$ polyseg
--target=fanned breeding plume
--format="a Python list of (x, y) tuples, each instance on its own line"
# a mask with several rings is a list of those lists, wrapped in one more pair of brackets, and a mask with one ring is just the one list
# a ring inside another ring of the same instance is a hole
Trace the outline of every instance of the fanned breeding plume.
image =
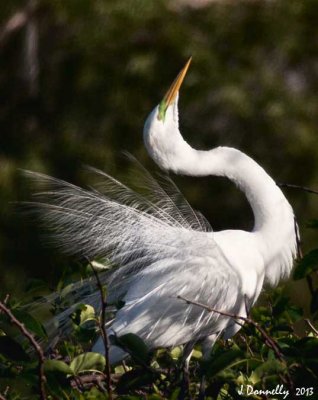
[[(172, 272), (192, 270), (195, 266), (188, 268), (185, 263), (180, 270), (180, 264), (185, 261), (187, 254), (201, 255), (200, 245), (201, 237), (200, 233), (212, 231), (210, 224), (202, 215), (193, 210), (176, 186), (167, 175), (162, 174), (156, 179), (137, 161), (129, 155), (134, 167), (134, 184), (140, 190), (135, 190), (101, 171), (93, 168), (88, 169), (98, 177), (98, 182), (91, 189), (85, 189), (43, 174), (25, 171), (25, 175), (34, 182), (38, 191), (34, 195), (34, 202), (25, 203), (31, 213), (36, 213), (48, 235), (45, 236), (51, 244), (68, 254), (91, 260), (95, 258), (107, 258), (113, 265), (112, 269), (101, 273), (101, 279), (109, 284), (109, 302), (116, 301), (124, 298), (132, 284), (153, 268), (160, 271), (165, 261), (168, 270), (172, 264), (179, 264)], [(78, 303), (89, 304), (99, 309), (100, 298), (93, 277), (72, 285), (72, 289), (68, 295), (70, 306), (54, 318), (54, 324), (47, 327), (48, 331), (58, 328), (62, 335), (69, 332), (70, 324), (69, 318)], [(53, 303), (60, 295), (56, 293), (47, 297), (43, 301)], [(142, 291), (144, 295), (153, 290), (151, 286), (147, 289), (145, 285)], [(33, 310), (42, 304), (40, 300), (32, 305)], [(197, 232), (197, 244), (193, 239), (193, 232)], [(212, 239), (211, 244), (213, 249), (214, 244)], [(189, 310), (193, 307), (187, 306)]]
[[(52, 241), (67, 253), (93, 259), (97, 257), (111, 257), (115, 263), (122, 265), (135, 254), (141, 251), (145, 257), (147, 252), (157, 252), (160, 241), (156, 246), (150, 233), (160, 236), (160, 232), (166, 233), (166, 228), (178, 228), (182, 230), (192, 230), (206, 232), (212, 231), (209, 222), (192, 208), (169, 177), (163, 175), (157, 180), (130, 155), (135, 164), (134, 176), (139, 188), (139, 192), (124, 184), (102, 171), (92, 168), (88, 168), (101, 179), (93, 188), (85, 189), (46, 175), (25, 170), (25, 175), (36, 182), (36, 186), (42, 189), (34, 195), (35, 199), (30, 210), (38, 214), (46, 229), (50, 228)], [(125, 252), (119, 251), (115, 252), (120, 248), (125, 248)]]

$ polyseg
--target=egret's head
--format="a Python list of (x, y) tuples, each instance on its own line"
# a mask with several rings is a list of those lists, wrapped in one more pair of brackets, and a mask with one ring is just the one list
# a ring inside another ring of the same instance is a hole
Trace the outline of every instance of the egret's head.
[(179, 146), (183, 141), (182, 137), (179, 130), (178, 107), (179, 90), (189, 67), (191, 61), (191, 57), (179, 73), (162, 100), (149, 115), (144, 126), (144, 137), (145, 145), (150, 155), (159, 166), (167, 169), (171, 168), (171, 159), (177, 151)]

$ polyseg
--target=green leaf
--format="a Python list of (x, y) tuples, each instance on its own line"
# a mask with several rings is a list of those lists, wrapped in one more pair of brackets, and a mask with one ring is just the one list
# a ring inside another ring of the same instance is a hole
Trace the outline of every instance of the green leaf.
[(318, 249), (314, 249), (305, 255), (299, 262), (295, 269), (293, 276), (294, 280), (298, 280), (303, 278), (310, 274), (314, 271), (318, 270)]
[(297, 349), (299, 349), (299, 351), (302, 357), (306, 357), (310, 358), (314, 357), (317, 358), (318, 350), (318, 339), (314, 337), (305, 337), (300, 339), (294, 344)]
[(30, 359), (29, 357), (20, 344), (9, 336), (0, 336), (0, 354), (4, 355), (5, 357), (10, 359), (14, 361), (29, 361)]
[(64, 362), (59, 360), (46, 360), (44, 365), (45, 371), (46, 372), (60, 373), (64, 375), (73, 375), (73, 371), (71, 367)]
[(277, 374), (281, 372), (284, 372), (286, 368), (280, 361), (275, 358), (274, 358), (267, 360), (254, 370), (254, 374), (260, 378), (261, 378), (265, 375), (273, 374)]
[(74, 312), (71, 317), (74, 323), (79, 326), (83, 328), (91, 330), (96, 328), (96, 317), (94, 308), (92, 306), (84, 304), (79, 304)]
[(126, 393), (131, 390), (135, 390), (149, 384), (153, 383), (156, 378), (156, 375), (148, 371), (143, 370), (138, 368), (131, 370), (122, 375), (117, 385), (117, 390), (119, 394)]
[(71, 363), (70, 366), (73, 371), (75, 375), (77, 375), (83, 372), (90, 371), (104, 371), (106, 363), (105, 358), (104, 356), (98, 353), (91, 352), (87, 352), (80, 355), (74, 358)]
[(211, 377), (214, 376), (220, 372), (227, 368), (240, 357), (244, 354), (243, 353), (242, 351), (238, 349), (229, 349), (231, 350), (224, 351), (217, 355), (212, 355), (212, 359), (208, 361), (203, 363), (203, 371), (204, 369), (206, 375)]
[(169, 399), (170, 400), (176, 400), (180, 397), (179, 396), (181, 390), (180, 388), (176, 388), (172, 393)]
[(171, 356), (174, 360), (178, 360), (181, 356), (182, 358), (182, 350), (181, 346), (177, 346), (172, 349), (170, 353)]
[(95, 309), (90, 305), (85, 304), (85, 306), (81, 312), (80, 317), (80, 323), (81, 325), (87, 323), (85, 322), (90, 321), (95, 320), (96, 316), (95, 315)]
[(117, 342), (119, 346), (123, 348), (126, 351), (137, 361), (145, 363), (149, 363), (150, 359), (149, 352), (149, 350), (147, 346), (141, 338), (134, 334), (130, 333), (124, 335), (117, 338)]
[(39, 337), (43, 339), (43, 338), (47, 338), (47, 334), (44, 328), (41, 323), (40, 323), (32, 316), (24, 311), (20, 310), (12, 310), (13, 313), (16, 318), (25, 325), (26, 329), (37, 335)]
[[(88, 391), (89, 390), (85, 390), (85, 395), (83, 394), (82, 396), (84, 397), (69, 398), (69, 400), (77, 399), (80, 400), (107, 400), (108, 398), (108, 397), (105, 393), (100, 391), (98, 388), (94, 387), (93, 387)], [(120, 399), (123, 400), (125, 399)]]

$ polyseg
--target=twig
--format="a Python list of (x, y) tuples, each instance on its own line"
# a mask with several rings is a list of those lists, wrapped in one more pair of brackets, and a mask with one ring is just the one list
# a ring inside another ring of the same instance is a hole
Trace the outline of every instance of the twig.
[(304, 319), (304, 320), (311, 329), (317, 336), (318, 334), (318, 330), (317, 330), (309, 319)]
[(44, 371), (44, 366), (45, 358), (44, 353), (41, 347), (36, 340), (32, 333), (31, 333), (25, 328), (24, 324), (19, 321), (13, 314), (9, 308), (2, 302), (0, 300), (0, 311), (7, 315), (9, 318), (11, 323), (16, 326), (27, 339), (35, 350), (38, 356), (38, 374), (39, 392), (41, 400), (46, 400), (47, 398), (45, 388), (46, 379)]
[(95, 276), (98, 288), (100, 292), (101, 302), (101, 309), (99, 322), (99, 326), (105, 350), (105, 357), (106, 363), (105, 370), (107, 390), (109, 399), (112, 400), (113, 398), (111, 383), (111, 370), (109, 358), (109, 341), (105, 326), (106, 322), (106, 312), (107, 304), (105, 291), (102, 284), (100, 279), (98, 273), (89, 259), (87, 260)]
[(280, 187), (291, 188), (301, 190), (310, 193), (314, 194), (318, 194), (318, 190), (316, 190), (303, 186), (294, 184), (282, 183), (275, 183)]
[(11, 295), (7, 294), (4, 299), (3, 302), (4, 305), (8, 305), (7, 304), (9, 300), (10, 296)]
[(238, 336), (242, 339), (241, 340), (245, 342), (247, 349), (251, 355), (253, 357), (254, 357), (254, 353), (251, 348), (246, 338), (241, 334)]

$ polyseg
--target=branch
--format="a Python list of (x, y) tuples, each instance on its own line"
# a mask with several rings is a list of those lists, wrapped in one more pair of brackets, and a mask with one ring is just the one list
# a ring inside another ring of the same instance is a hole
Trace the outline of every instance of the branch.
[(294, 184), (282, 183), (276, 183), (278, 187), (284, 188), (291, 188), (301, 190), (310, 193), (314, 194), (318, 194), (318, 190), (316, 190), (303, 186)]
[(222, 311), (219, 311), (201, 303), (193, 301), (181, 296), (177, 296), (177, 298), (183, 300), (188, 304), (192, 304), (200, 307), (205, 309), (210, 312), (214, 312), (219, 314), (225, 316), (248, 323), (252, 325), (260, 332), (264, 339), (267, 344), (271, 347), (274, 352), (276, 356), (280, 361), (284, 361), (283, 355), (279, 346), (267, 333), (258, 323), (249, 317), (245, 317), (241, 316), (235, 314)]
[(102, 284), (100, 279), (98, 273), (89, 259), (87, 260), (95, 276), (97, 282), (97, 286), (100, 292), (101, 302), (101, 309), (99, 322), (99, 326), (105, 350), (105, 357), (106, 363), (105, 370), (107, 390), (109, 398), (111, 400), (113, 399), (111, 383), (111, 371), (109, 359), (109, 341), (105, 326), (106, 322), (106, 312), (107, 304), (105, 291)]
[(241, 316), (235, 314), (217, 310), (213, 308), (199, 302), (193, 301), (184, 297), (179, 295), (177, 298), (183, 300), (188, 304), (192, 304), (200, 307), (210, 312), (214, 312), (218, 314), (232, 318), (236, 320), (240, 320), (249, 324), (253, 325), (260, 333), (264, 340), (266, 345), (272, 349), (274, 353), (278, 360), (282, 362), (286, 367), (287, 371), (285, 375), (286, 379), (284, 379), (285, 382), (289, 387), (291, 391), (291, 395), (293, 399), (295, 398), (294, 391), (294, 385), (290, 375), (288, 371), (288, 366), (286, 362), (279, 346), (271, 336), (255, 321), (249, 317), (245, 317)]
[(46, 379), (44, 371), (44, 366), (45, 358), (44, 353), (41, 347), (36, 340), (32, 333), (31, 333), (25, 328), (24, 324), (19, 321), (13, 314), (9, 308), (2, 302), (0, 300), (0, 311), (7, 315), (13, 325), (17, 326), (19, 330), (20, 330), (24, 337), (26, 337), (36, 352), (38, 357), (38, 380), (39, 386), (40, 400), (47, 400), (45, 388)]
[(76, 379), (72, 378), (70, 383), (72, 387), (77, 389), (78, 390), (89, 389), (93, 386), (97, 386), (100, 390), (101, 392), (105, 392), (105, 389), (102, 384), (105, 380), (105, 375), (103, 374), (88, 374), (86, 375), (76, 376)]

